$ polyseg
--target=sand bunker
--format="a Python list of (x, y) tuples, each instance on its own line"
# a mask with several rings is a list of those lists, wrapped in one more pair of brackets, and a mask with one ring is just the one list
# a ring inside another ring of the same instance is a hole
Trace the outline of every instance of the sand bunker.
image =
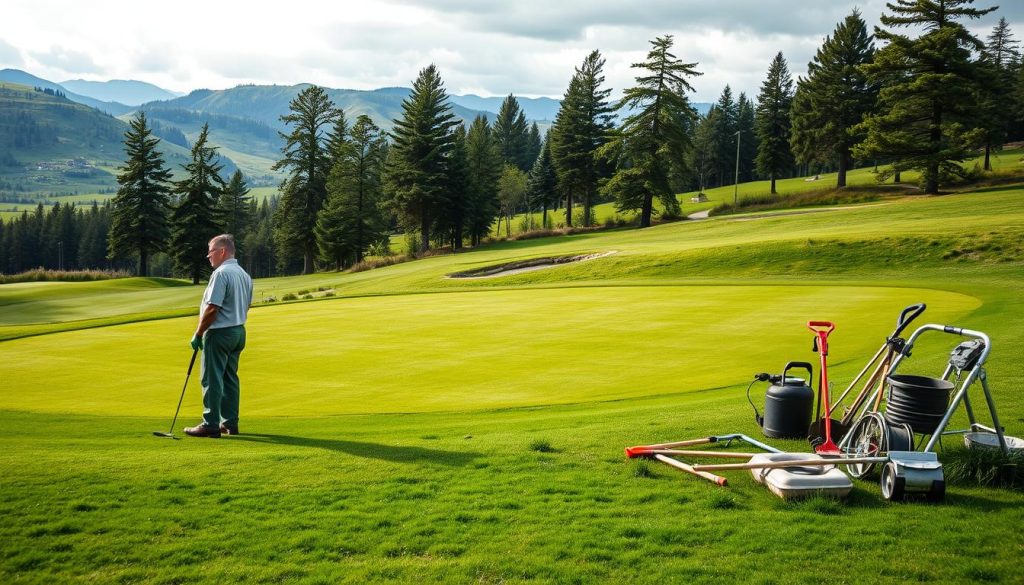
[(570, 263), (588, 260), (607, 256), (616, 253), (616, 251), (605, 252), (582, 255), (536, 258), (490, 266), (467, 271), (450, 274), (447, 278), (490, 278), (524, 273)]

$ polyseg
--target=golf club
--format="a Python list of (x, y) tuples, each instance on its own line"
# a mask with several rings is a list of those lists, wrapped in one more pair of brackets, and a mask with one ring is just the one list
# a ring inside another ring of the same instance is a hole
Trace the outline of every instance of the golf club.
[(177, 438), (173, 435), (173, 429), (177, 419), (190, 376), (199, 350), (195, 348), (191, 357), (191, 358), (179, 401), (169, 431), (165, 433), (160, 431), (153, 431), (153, 436), (175, 439)]

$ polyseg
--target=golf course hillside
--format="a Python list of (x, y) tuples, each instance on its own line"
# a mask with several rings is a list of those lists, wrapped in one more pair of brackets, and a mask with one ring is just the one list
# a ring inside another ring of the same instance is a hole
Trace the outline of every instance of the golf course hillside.
[[(744, 471), (723, 471), (724, 487), (648, 459), (626, 459), (622, 448), (742, 432), (786, 451), (812, 452), (806, 440), (764, 439), (744, 391), (757, 372), (780, 373), (788, 361), (818, 362), (807, 321), (832, 321), (827, 365), (834, 396), (844, 389), (884, 343), (904, 307), (922, 302), (928, 307), (903, 335), (929, 323), (983, 331), (992, 342), (985, 370), (1000, 421), (1009, 435), (1024, 436), (1024, 184), (938, 196), (911, 195), (854, 205), (762, 212), (496, 244), (357, 273), (335, 272), (257, 280), (241, 367), (241, 434), (214, 439), (187, 438), (181, 430), (201, 420), (200, 368), (188, 369), (202, 287), (176, 280), (135, 278), (79, 283), (47, 282), (0, 285), (0, 351), (3, 357), (0, 428), (0, 583), (354, 583), (387, 582), (522, 583), (656, 583), (719, 582), (798, 583), (1017, 582), (1024, 543), (1024, 493), (1013, 479), (1001, 483), (956, 466), (965, 453), (960, 435), (943, 436), (938, 455), (947, 465), (945, 502), (886, 502), (876, 479), (856, 481), (849, 499), (779, 500)], [(930, 331), (898, 368), (904, 373), (938, 377), (962, 336)], [(980, 422), (991, 423), (980, 383), (967, 395)], [(170, 439), (153, 436), (170, 426), (184, 384), (184, 399)], [(755, 383), (749, 396), (761, 411), (766, 384)], [(960, 407), (948, 428), (965, 428), (968, 415)], [(749, 452), (753, 446), (734, 442), (717, 450)], [(723, 462), (688, 456), (688, 463)]]

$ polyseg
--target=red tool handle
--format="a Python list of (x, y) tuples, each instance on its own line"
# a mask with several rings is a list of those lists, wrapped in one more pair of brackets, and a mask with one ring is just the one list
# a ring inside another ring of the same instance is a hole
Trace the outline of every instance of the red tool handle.
[(807, 327), (816, 334), (820, 361), (819, 376), (820, 374), (819, 390), (823, 398), (825, 409), (824, 419), (825, 423), (825, 443), (816, 447), (816, 452), (820, 454), (838, 454), (839, 451), (831, 436), (831, 408), (829, 392), (829, 385), (827, 372), (828, 336), (835, 328), (834, 323), (826, 321), (808, 321)]
[(834, 323), (826, 321), (809, 321), (807, 324), (808, 328), (817, 333), (824, 333), (826, 336), (832, 332), (835, 328)]

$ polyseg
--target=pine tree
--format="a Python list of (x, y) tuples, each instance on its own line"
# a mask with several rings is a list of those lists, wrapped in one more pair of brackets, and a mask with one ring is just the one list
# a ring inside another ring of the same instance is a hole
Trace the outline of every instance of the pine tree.
[(851, 154), (854, 145), (863, 140), (863, 134), (854, 130), (874, 107), (878, 92), (877, 84), (870, 82), (863, 70), (863, 66), (872, 62), (874, 55), (873, 39), (859, 13), (856, 9), (837, 25), (832, 35), (827, 37), (808, 66), (808, 77), (799, 79), (791, 111), (792, 134), (791, 147), (799, 162), (824, 164), (833, 161), (838, 165), (837, 187), (845, 187), (847, 170), (852, 165)]
[(755, 128), (756, 106), (742, 91), (737, 98), (737, 110), (736, 129), (742, 139), (739, 142), (739, 182), (745, 182), (754, 180), (755, 163), (759, 143)]
[(690, 152), (690, 166), (693, 170), (697, 191), (702, 195), (709, 187), (717, 167), (716, 157), (718, 150), (716, 140), (717, 136), (714, 130), (717, 123), (716, 118), (721, 115), (720, 110), (713, 105), (706, 114), (699, 119), (694, 134), (694, 145)]
[(127, 158), (117, 177), (119, 185), (118, 192), (112, 200), (111, 224), (108, 239), (108, 258), (113, 259), (137, 253), (139, 259), (138, 275), (149, 276), (149, 260), (152, 255), (164, 249), (169, 234), (168, 221), (170, 181), (171, 173), (166, 167), (162, 155), (156, 150), (159, 140), (152, 135), (144, 113), (140, 111), (130, 122), (124, 141)]
[(384, 135), (368, 116), (360, 115), (348, 134), (345, 145), (337, 150), (337, 159), (328, 180), (328, 199), (326, 205), (321, 209), (315, 229), (321, 260), (334, 265), (339, 270), (353, 263), (361, 262), (370, 246), (387, 237), (385, 223), (380, 211), (381, 187), (386, 141)]
[[(719, 111), (718, 115), (714, 117), (713, 138), (712, 142), (717, 148), (714, 157), (716, 164), (714, 185), (718, 186), (733, 183), (734, 179), (738, 124), (738, 105), (734, 99), (730, 86), (726, 85), (714, 106)], [(743, 140), (751, 138), (744, 135)]]
[(770, 177), (770, 194), (776, 194), (776, 179), (791, 170), (794, 163), (793, 155), (790, 146), (790, 111), (793, 95), (793, 83), (786, 61), (780, 51), (770, 65), (766, 80), (762, 83), (755, 120), (755, 130), (759, 142), (756, 162), (758, 174)]
[(448, 156), (452, 146), (452, 130), (459, 123), (451, 112), (448, 97), (436, 66), (431, 65), (420, 71), (410, 94), (402, 103), (402, 118), (395, 120), (391, 135), (393, 140), (387, 171), (387, 191), (390, 205), (408, 232), (419, 231), (421, 252), (429, 249), (431, 232), (436, 217), (447, 206)]
[(526, 142), (527, 143), (526, 154), (525, 158), (528, 163), (530, 169), (540, 155), (543, 144), (543, 140), (537, 123), (533, 122), (530, 127)]
[(553, 207), (558, 201), (558, 191), (557, 176), (551, 154), (550, 140), (545, 140), (542, 145), (540, 153), (530, 171), (528, 187), (530, 200), (542, 207), (542, 228), (548, 228), (547, 216), (549, 207)]
[(253, 219), (253, 201), (241, 171), (236, 169), (230, 180), (221, 193), (217, 203), (217, 209), (220, 217), (219, 221), (224, 232), (234, 235), (236, 243), (236, 256), (240, 258), (244, 256), (245, 246), (245, 241), (250, 231)]
[(468, 177), (468, 162), (467, 139), (465, 125), (460, 123), (453, 133), (452, 149), (449, 155), (447, 194), (448, 202), (447, 213), (442, 216), (442, 233), (447, 236), (453, 250), (458, 250), (462, 248), (466, 227), (469, 198), (467, 189)]
[(640, 227), (649, 227), (652, 221), (654, 197), (658, 197), (667, 217), (679, 215), (679, 205), (672, 182), (673, 175), (684, 175), (687, 171), (681, 168), (692, 145), (692, 138), (698, 118), (684, 92), (694, 90), (686, 78), (701, 75), (695, 68), (698, 63), (684, 63), (672, 53), (673, 37), (668, 35), (654, 40), (645, 62), (633, 64), (632, 68), (641, 70), (634, 87), (627, 89), (617, 105), (618, 110), (632, 111), (605, 150), (616, 153), (618, 169), (602, 190), (616, 197), (616, 208), (620, 211), (641, 210)]
[(921, 172), (926, 194), (936, 194), (941, 183), (951, 176), (962, 176), (965, 171), (958, 163), (967, 157), (972, 146), (981, 142), (983, 131), (972, 126), (971, 117), (975, 114), (974, 93), (978, 77), (977, 67), (971, 60), (971, 50), (980, 51), (984, 45), (957, 20), (980, 18), (996, 8), (972, 9), (973, 0), (897, 0), (886, 5), (893, 14), (882, 14), (880, 21), (887, 28), (913, 27), (925, 31), (915, 39), (876, 27), (874, 36), (887, 45), (876, 53), (873, 63), (864, 67), (870, 80), (881, 85), (878, 112), (868, 116), (862, 126), (868, 136), (854, 151), (854, 157), (895, 159), (893, 171), (915, 169)]
[(492, 131), (502, 156), (503, 162), (514, 165), (524, 171), (528, 170), (533, 161), (529, 157), (529, 131), (525, 117), (515, 96), (511, 94), (504, 99), (497, 116)]
[(178, 195), (178, 200), (172, 211), (171, 222), (170, 254), (176, 270), (186, 274), (194, 284), (199, 284), (200, 279), (209, 272), (210, 266), (206, 258), (209, 240), (223, 231), (219, 218), (217, 202), (226, 185), (219, 174), (223, 166), (216, 163), (216, 148), (208, 145), (208, 124), (204, 124), (191, 150), (191, 162), (181, 166), (187, 175), (183, 180), (176, 182), (174, 192)]
[(566, 225), (571, 226), (574, 200), (578, 197), (582, 202), (584, 223), (592, 221), (592, 208), (599, 184), (604, 177), (604, 171), (596, 159), (598, 149), (608, 142), (613, 124), (613, 117), (608, 100), (611, 89), (601, 89), (604, 82), (603, 69), (605, 62), (599, 51), (594, 50), (575, 71), (551, 130), (552, 155), (566, 201)]
[(477, 116), (466, 133), (466, 210), (465, 219), (468, 232), (472, 245), (479, 245), (483, 237), (487, 236), (499, 212), (497, 197), (497, 183), (502, 171), (502, 158), (487, 121), (483, 116)]
[(984, 170), (991, 170), (991, 151), (1000, 147), (1006, 138), (1015, 114), (1012, 104), (1016, 73), (1015, 68), (1021, 53), (1015, 46), (1020, 43), (1014, 38), (1005, 17), (1000, 19), (987, 39), (979, 64), (981, 82), (977, 88), (978, 117), (984, 131)]
[(280, 117), (282, 122), (292, 127), (289, 134), (280, 134), (286, 143), (282, 150), (283, 158), (273, 165), (275, 170), (287, 169), (290, 174), (282, 185), (282, 198), (275, 224), (275, 235), (279, 251), (285, 256), (292, 254), (301, 254), (303, 261), (303, 274), (311, 274), (315, 268), (314, 261), (318, 252), (314, 231), (317, 215), (326, 200), (326, 184), (331, 166), (331, 155), (328, 144), (331, 135), (327, 129), (331, 129), (341, 115), (324, 90), (317, 86), (311, 86), (301, 91), (289, 104), (291, 113)]

